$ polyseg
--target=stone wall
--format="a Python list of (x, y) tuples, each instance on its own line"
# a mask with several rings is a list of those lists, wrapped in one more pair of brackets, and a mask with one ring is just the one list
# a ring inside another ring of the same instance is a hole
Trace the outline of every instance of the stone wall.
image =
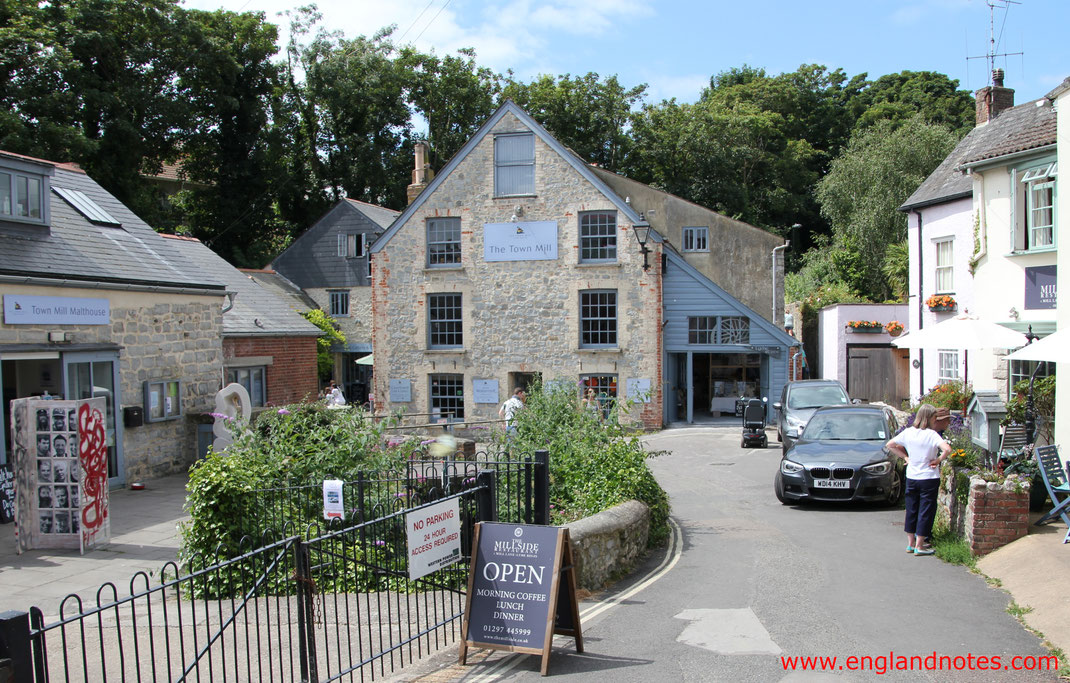
[(1031, 480), (1011, 475), (1003, 482), (988, 482), (980, 477), (971, 477), (969, 500), (964, 519), (965, 535), (974, 555), (983, 556), (1026, 535), (1029, 522), (1028, 512)]
[(352, 287), (327, 289), (321, 288), (312, 288), (304, 290), (307, 295), (312, 298), (323, 311), (330, 313), (330, 291), (336, 291), (346, 288), (350, 296), (349, 315), (333, 318), (345, 336), (347, 343), (372, 343), (372, 328), (371, 287)]
[(632, 500), (591, 516), (566, 525), (570, 532), (578, 587), (593, 591), (602, 589), (612, 580), (633, 568), (646, 549), (649, 534), (650, 512), (648, 506), (639, 501)]
[(266, 365), (266, 404), (276, 406), (316, 399), (318, 394), (317, 351), (316, 336), (287, 336), (283, 337), (247, 337), (227, 338), (223, 340), (224, 366), (232, 359), (254, 357), (270, 359)]
[[(540, 373), (544, 381), (563, 379), (575, 383), (585, 374), (616, 375), (619, 397), (624, 397), (627, 379), (650, 379), (652, 401), (632, 407), (627, 421), (649, 427), (660, 426), (662, 417), (660, 245), (653, 244), (649, 270), (642, 270), (643, 258), (626, 217), (617, 211), (617, 262), (605, 264), (578, 263), (578, 214), (590, 210), (617, 210), (612, 202), (536, 136), (535, 196), (494, 198), (494, 138), (488, 133), (372, 259), (372, 293), (375, 395), (376, 406), (388, 410), (403, 408), (410, 413), (430, 413), (429, 376), (434, 373), (463, 374), (465, 419), (497, 419), (497, 409), (511, 391), (510, 380), (515, 373)], [(487, 262), (483, 256), (483, 224), (509, 222), (516, 206), (520, 208), (521, 221), (552, 221), (558, 225), (558, 260)], [(616, 289), (618, 348), (597, 350), (579, 349), (579, 292), (590, 289)], [(430, 293), (461, 293), (464, 349), (428, 350), (426, 300)], [(461, 217), (461, 265), (449, 268), (426, 268), (426, 219), (443, 216)], [(497, 379), (499, 390), (496, 403), (474, 403), (472, 379)], [(389, 402), (390, 379), (406, 379), (411, 383), (411, 402), (396, 405)], [(507, 114), (493, 132), (510, 132), (524, 129), (518, 118)]]

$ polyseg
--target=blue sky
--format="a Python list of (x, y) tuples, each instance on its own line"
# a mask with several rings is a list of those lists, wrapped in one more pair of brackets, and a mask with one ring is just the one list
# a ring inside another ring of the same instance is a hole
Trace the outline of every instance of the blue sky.
[[(444, 55), (463, 47), (475, 47), (479, 63), (501, 73), (511, 68), (523, 81), (541, 73), (617, 75), (624, 86), (648, 83), (648, 103), (671, 97), (693, 102), (714, 73), (745, 64), (763, 68), (771, 74), (794, 70), (806, 62), (842, 69), (850, 76), (866, 71), (871, 78), (907, 69), (939, 71), (959, 80), (960, 87), (975, 90), (988, 84), (989, 70), (986, 59), (966, 60), (989, 52), (989, 9), (986, 0), (682, 0), (678, 2), (644, 0), (318, 0), (325, 26), (349, 36), (370, 35), (383, 26), (396, 23), (395, 39)], [(996, 59), (1007, 74), (1005, 85), (1015, 89), (1017, 104), (1041, 97), (1070, 74), (1070, 51), (1063, 40), (1070, 21), (1070, 0), (1022, 0), (1008, 9), (994, 12), (998, 52), (1025, 53)], [(189, 8), (263, 12), (285, 30), (287, 19), (276, 14), (309, 0), (184, 0)]]

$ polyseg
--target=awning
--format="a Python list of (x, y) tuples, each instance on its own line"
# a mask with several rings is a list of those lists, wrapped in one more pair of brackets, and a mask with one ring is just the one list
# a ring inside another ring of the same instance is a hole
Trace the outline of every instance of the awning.
[(367, 365), (369, 366), (373, 365), (373, 354), (368, 354), (370, 355), (365, 356), (354, 361), (356, 364), (363, 365)]

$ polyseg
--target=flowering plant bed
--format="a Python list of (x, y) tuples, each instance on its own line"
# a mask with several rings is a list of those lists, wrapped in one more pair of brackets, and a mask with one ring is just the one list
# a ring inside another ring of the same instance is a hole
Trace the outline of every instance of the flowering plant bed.
[(886, 324), (884, 328), (892, 337), (896, 337), (900, 335), (904, 330), (903, 324), (898, 321), (894, 320)]
[(877, 321), (865, 321), (859, 320), (857, 321), (851, 321), (847, 323), (847, 326), (856, 332), (869, 333), (878, 333), (884, 330), (883, 324)]
[(948, 295), (931, 295), (926, 301), (926, 306), (932, 311), (954, 311), (957, 307), (957, 303), (954, 298)]

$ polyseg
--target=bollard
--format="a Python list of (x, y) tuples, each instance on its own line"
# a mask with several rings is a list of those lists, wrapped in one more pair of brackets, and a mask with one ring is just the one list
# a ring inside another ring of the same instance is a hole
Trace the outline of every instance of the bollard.
[(6, 662), (7, 666), (0, 664), (0, 680), (16, 683), (30, 683), (33, 679), (29, 614), (25, 612), (13, 611), (0, 612), (0, 662)]

